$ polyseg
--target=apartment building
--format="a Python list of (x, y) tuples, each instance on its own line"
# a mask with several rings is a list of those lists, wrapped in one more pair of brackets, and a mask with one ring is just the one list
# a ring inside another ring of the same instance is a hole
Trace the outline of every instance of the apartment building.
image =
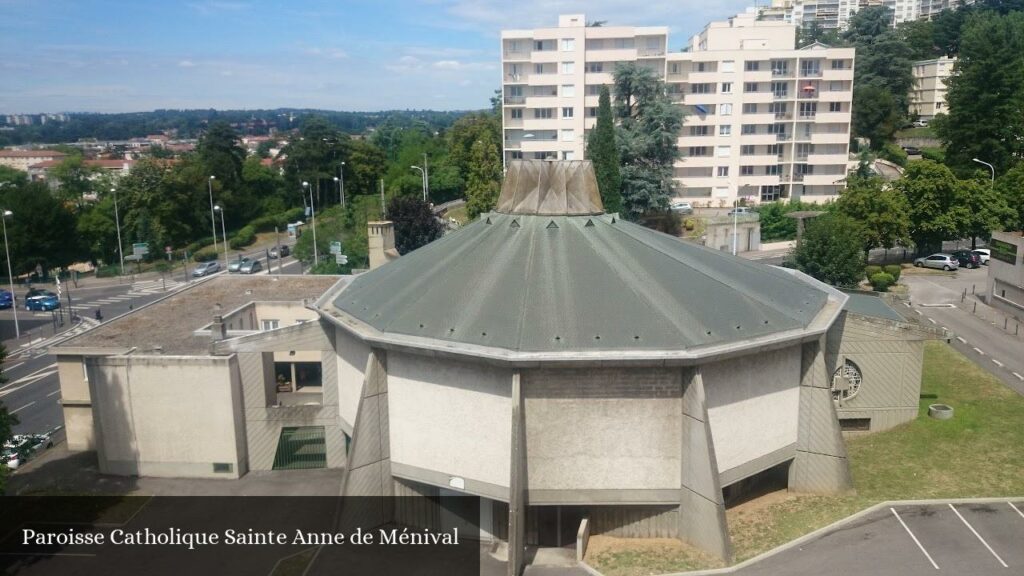
[(946, 81), (952, 74), (956, 58), (945, 57), (914, 62), (912, 70), (914, 81), (914, 86), (910, 92), (910, 104), (909, 109), (912, 114), (918, 114), (922, 120), (931, 120), (937, 114), (946, 112)]
[(805, 27), (816, 25), (825, 29), (846, 29), (852, 16), (859, 10), (874, 6), (885, 6), (893, 11), (893, 26), (909, 21), (920, 19), (932, 19), (944, 10), (956, 9), (972, 3), (974, 0), (772, 0), (768, 5), (756, 7), (762, 20), (790, 22)]
[(789, 197), (820, 202), (837, 196), (848, 167), (854, 55), (853, 48), (831, 48), (818, 44), (795, 49), (795, 25), (759, 20), (754, 10), (725, 21), (710, 23), (682, 52), (666, 52), (667, 28), (586, 27), (583, 15), (561, 16), (559, 28), (503, 32), (504, 106), (504, 159), (583, 159), (587, 131), (593, 127), (600, 85), (611, 85), (614, 62), (634, 60), (657, 71), (666, 82), (671, 96), (687, 113), (679, 144), (683, 156), (673, 170), (679, 195), (702, 205), (727, 205), (740, 196), (755, 201), (771, 201)]
[(592, 128), (596, 120), (600, 86), (612, 84), (612, 72), (616, 63), (637, 61), (664, 76), (668, 34), (668, 27), (627, 27), (587, 26), (584, 14), (560, 15), (558, 27), (532, 30), (506, 30), (501, 33), (502, 46), (504, 159), (545, 159), (580, 160), (584, 158), (586, 131)]

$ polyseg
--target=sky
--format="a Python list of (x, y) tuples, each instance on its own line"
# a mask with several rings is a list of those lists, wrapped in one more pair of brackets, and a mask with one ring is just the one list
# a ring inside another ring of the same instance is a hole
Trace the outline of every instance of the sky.
[(670, 26), (670, 49), (678, 50), (709, 21), (724, 19), (753, 4), (753, 0), (646, 0), (639, 2), (600, 0), (334, 0), (0, 0), (0, 113), (89, 112), (123, 112), (191, 108), (242, 109), (286, 107), (360, 111), (395, 109), (460, 110), (486, 108), (493, 90), (500, 86), (500, 30), (557, 26), (558, 14), (585, 13), (588, 20), (604, 20), (609, 25)]

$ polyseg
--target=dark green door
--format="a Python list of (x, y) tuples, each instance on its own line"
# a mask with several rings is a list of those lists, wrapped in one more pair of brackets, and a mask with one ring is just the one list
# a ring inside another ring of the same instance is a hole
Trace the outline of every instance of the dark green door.
[(325, 434), (324, 427), (320, 426), (310, 427), (284, 427), (281, 432), (273, 466), (274, 470), (326, 468)]

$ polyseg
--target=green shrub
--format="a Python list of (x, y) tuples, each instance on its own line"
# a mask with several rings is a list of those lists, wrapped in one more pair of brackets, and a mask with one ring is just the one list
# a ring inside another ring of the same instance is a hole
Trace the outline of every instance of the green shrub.
[(908, 161), (908, 157), (906, 153), (899, 145), (890, 142), (885, 145), (879, 153), (879, 156), (884, 159), (888, 160), (902, 167), (906, 167)]
[(206, 237), (195, 241), (185, 246), (184, 250), (188, 252), (191, 256), (192, 255), (198, 252), (203, 248), (208, 246), (212, 246), (213, 242), (213, 237)]
[(219, 254), (211, 247), (207, 249), (201, 249), (190, 256), (194, 262), (205, 262), (215, 260), (219, 257)]
[(893, 276), (893, 282), (898, 284), (901, 275), (902, 267), (897, 264), (895, 265), (886, 265), (883, 270), (884, 272)]
[(921, 151), (923, 159), (930, 160), (939, 163), (945, 163), (945, 151), (941, 148), (922, 148)]
[(865, 278), (869, 279), (876, 274), (883, 272), (882, 266), (873, 265), (869, 265), (865, 267)]
[(869, 279), (869, 281), (873, 289), (878, 292), (887, 292), (888, 288), (893, 285), (895, 282), (893, 275), (883, 272), (872, 275)]
[(234, 237), (230, 240), (229, 244), (231, 248), (237, 250), (253, 244), (256, 239), (256, 231), (251, 225), (247, 225), (238, 231)]

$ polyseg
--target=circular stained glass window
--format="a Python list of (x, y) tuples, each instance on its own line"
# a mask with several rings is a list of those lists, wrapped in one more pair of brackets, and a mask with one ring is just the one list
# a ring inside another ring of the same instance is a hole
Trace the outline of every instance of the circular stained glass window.
[(854, 397), (859, 392), (862, 381), (862, 376), (859, 367), (853, 362), (847, 359), (835, 372), (832, 379), (831, 390), (834, 401), (844, 401)]

